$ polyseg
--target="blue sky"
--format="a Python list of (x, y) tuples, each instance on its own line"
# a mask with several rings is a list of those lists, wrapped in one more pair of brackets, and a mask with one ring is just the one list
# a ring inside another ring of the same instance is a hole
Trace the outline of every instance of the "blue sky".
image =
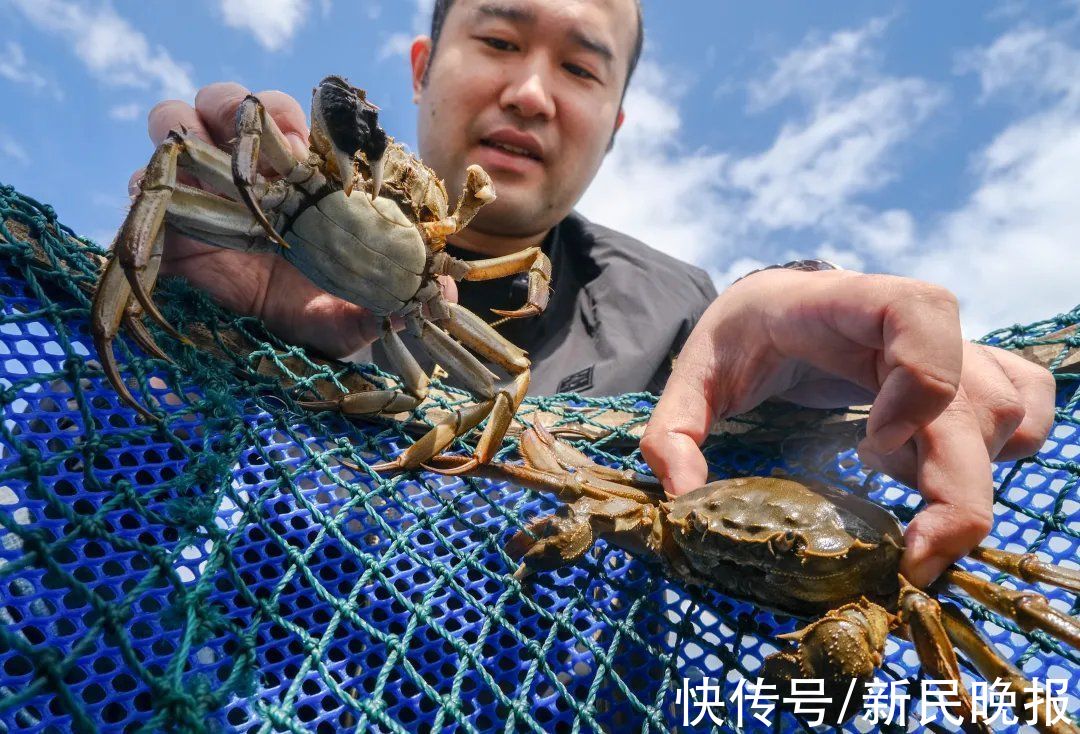
[[(1077, 2), (919, 3), (835, 3), (644, 0), (647, 38), (644, 59), (627, 98), (627, 122), (598, 178), (579, 206), (585, 214), (708, 269), (720, 287), (757, 265), (818, 255), (857, 269), (918, 277), (943, 284), (960, 296), (966, 333), (975, 337), (994, 327), (1043, 318), (1080, 304), (1080, 6)], [(279, 88), (307, 103), (312, 85), (329, 72), (347, 75), (382, 107), (385, 128), (404, 142), (416, 140), (405, 50), (412, 35), (427, 28), (429, 0), (193, 0), (183, 3), (76, 0), (0, 0), (0, 91), (6, 110), (0, 117), (0, 181), (53, 204), (66, 224), (106, 245), (125, 213), (127, 179), (150, 155), (144, 116), (156, 100), (188, 98), (203, 84), (231, 78), (254, 90)]]

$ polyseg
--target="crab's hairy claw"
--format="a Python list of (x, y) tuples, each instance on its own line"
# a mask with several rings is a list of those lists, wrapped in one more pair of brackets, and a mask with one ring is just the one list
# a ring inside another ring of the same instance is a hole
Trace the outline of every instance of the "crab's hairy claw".
[(313, 141), (318, 152), (333, 163), (346, 195), (350, 194), (355, 186), (354, 173), (354, 161), (359, 154), (368, 164), (372, 172), (373, 184), (371, 198), (375, 198), (381, 189), (384, 158), (390, 139), (378, 123), (378, 108), (367, 101), (363, 91), (350, 85), (342, 77), (330, 76), (322, 80), (313, 95), (312, 107)]
[(512, 558), (523, 562), (515, 576), (520, 579), (526, 572), (552, 570), (579, 561), (593, 545), (596, 538), (590, 521), (591, 515), (588, 507), (579, 507), (576, 503), (561, 506), (554, 515), (530, 521), (525, 528), (517, 532), (506, 544), (506, 552)]
[[(761, 677), (782, 691), (790, 690), (789, 681), (799, 679), (819, 679), (823, 681), (826, 698), (830, 701), (826, 714), (826, 723), (841, 723), (862, 709), (863, 697), (877, 667), (881, 664), (885, 645), (890, 629), (891, 615), (878, 605), (863, 600), (833, 610), (795, 633), (782, 636), (797, 642), (796, 647), (766, 657), (761, 670)], [(847, 700), (852, 680), (856, 681), (851, 699)]]

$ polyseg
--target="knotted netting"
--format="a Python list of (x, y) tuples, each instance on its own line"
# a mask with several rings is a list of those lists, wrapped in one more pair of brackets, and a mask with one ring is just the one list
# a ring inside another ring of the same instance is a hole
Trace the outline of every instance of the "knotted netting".
[[(0, 185), (0, 364), (0, 726), (9, 731), (374, 731), (402, 732), (738, 730), (730, 697), (740, 679), (750, 679), (796, 622), (666, 577), (659, 567), (600, 541), (581, 564), (517, 581), (502, 544), (531, 518), (553, 512), (555, 501), (507, 483), (420, 473), (385, 478), (362, 468), (393, 456), (431, 416), (469, 399), (448, 387), (437, 392), (434, 411), (383, 422), (362, 422), (300, 408), (297, 399), (395, 379), (370, 367), (332, 364), (275, 339), (256, 320), (227, 313), (181, 282), (162, 282), (155, 295), (169, 320), (199, 346), (186, 346), (154, 331), (173, 363), (146, 356), (125, 336), (115, 346), (134, 395), (162, 416), (159, 424), (138, 418), (105, 380), (90, 337), (88, 310), (103, 251), (60, 224), (51, 208)], [(996, 524), (987, 545), (1040, 555), (1075, 568), (1080, 542), (1080, 378), (1059, 374), (1057, 425), (1035, 459), (996, 465)], [(766, 474), (775, 469), (843, 486), (885, 504), (906, 522), (919, 507), (919, 495), (860, 466), (845, 432), (820, 431), (821, 415), (804, 425), (780, 408), (709, 441), (706, 456), (718, 476)], [(638, 468), (637, 438), (655, 399), (640, 393), (602, 400), (572, 396), (530, 401), (527, 410), (588, 436), (575, 444), (602, 462)], [(1042, 633), (1027, 633), (977, 603), (963, 603), (983, 633), (1031, 678), (1068, 680), (1076, 717), (1080, 655)], [(1003, 329), (987, 338), (1005, 347), (1051, 349), (1080, 346), (1080, 339), (1061, 330), (1080, 321), (1078, 310), (1046, 321)], [(685, 679), (721, 683), (724, 723), (684, 727), (676, 699)], [(910, 643), (891, 638), (880, 679), (918, 681), (920, 668)], [(1054, 607), (1077, 615), (1076, 596), (1043, 586)], [(810, 729), (805, 717), (773, 715), (778, 731)], [(854, 719), (847, 731), (905, 730)], [(911, 730), (945, 728), (921, 723), (912, 685)], [(511, 436), (501, 456), (516, 456)]]

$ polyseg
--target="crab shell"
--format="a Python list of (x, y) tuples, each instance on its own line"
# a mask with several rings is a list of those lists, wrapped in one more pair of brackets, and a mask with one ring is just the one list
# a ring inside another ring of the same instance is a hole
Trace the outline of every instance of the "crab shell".
[(284, 237), (291, 247), (282, 254), (319, 287), (351, 302), (362, 305), (376, 315), (383, 316), (400, 311), (416, 298), (422, 286), (434, 278), (429, 272), (428, 252), (424, 240), (415, 225), (392, 200), (380, 197), (372, 201), (365, 192), (355, 190), (348, 196), (340, 190), (328, 194), (301, 213)]
[(857, 496), (823, 487), (809, 487), (788, 479), (754, 477), (715, 481), (666, 503), (667, 517), (675, 543), (684, 557), (672, 567), (688, 581), (713, 585), (729, 595), (748, 599), (780, 612), (800, 616), (811, 616), (862, 598), (889, 605), (899, 592), (898, 568), (902, 549), (902, 529), (893, 514)]

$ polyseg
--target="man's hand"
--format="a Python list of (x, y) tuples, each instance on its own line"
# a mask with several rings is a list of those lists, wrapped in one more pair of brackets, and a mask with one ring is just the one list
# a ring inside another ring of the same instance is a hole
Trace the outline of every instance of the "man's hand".
[(834, 407), (873, 402), (865, 439), (859, 446), (860, 457), (868, 464), (918, 488), (928, 504), (908, 526), (901, 570), (912, 582), (924, 587), (983, 538), (991, 528), (993, 495), (991, 460), (1015, 459), (1035, 453), (1049, 434), (1053, 418), (1054, 380), (1048, 371), (1006, 352), (962, 340), (955, 296), (939, 287), (903, 278), (841, 271), (801, 272), (773, 269), (754, 274), (728, 288), (705, 312), (680, 354), (640, 445), (644, 456), (671, 495), (682, 494), (705, 483), (707, 468), (699, 447), (715, 421), (747, 411), (773, 395), (813, 407)]
[[(330, 357), (345, 357), (381, 336), (382, 321), (364, 309), (321, 290), (293, 266), (280, 257), (266, 254), (251, 254), (214, 247), (170, 231), (166, 239), (161, 275), (180, 275), (207, 292), (219, 303), (230, 310), (259, 317), (273, 331), (285, 340), (313, 347)], [(181, 101), (171, 100), (159, 103), (149, 112), (148, 129), (153, 144), (160, 145), (170, 131), (183, 128), (227, 151), (234, 136), (236, 109), (249, 91), (236, 83), (216, 83), (202, 88), (196, 95), (194, 108)], [(279, 91), (264, 91), (257, 95), (289, 140), (294, 154), (302, 161), (308, 157), (308, 126), (304, 112), (296, 100)], [(142, 174), (141, 170), (132, 177), (131, 187), (135, 187)], [(189, 184), (197, 183), (183, 174), (180, 180)], [(449, 297), (457, 295), (451, 281)]]

